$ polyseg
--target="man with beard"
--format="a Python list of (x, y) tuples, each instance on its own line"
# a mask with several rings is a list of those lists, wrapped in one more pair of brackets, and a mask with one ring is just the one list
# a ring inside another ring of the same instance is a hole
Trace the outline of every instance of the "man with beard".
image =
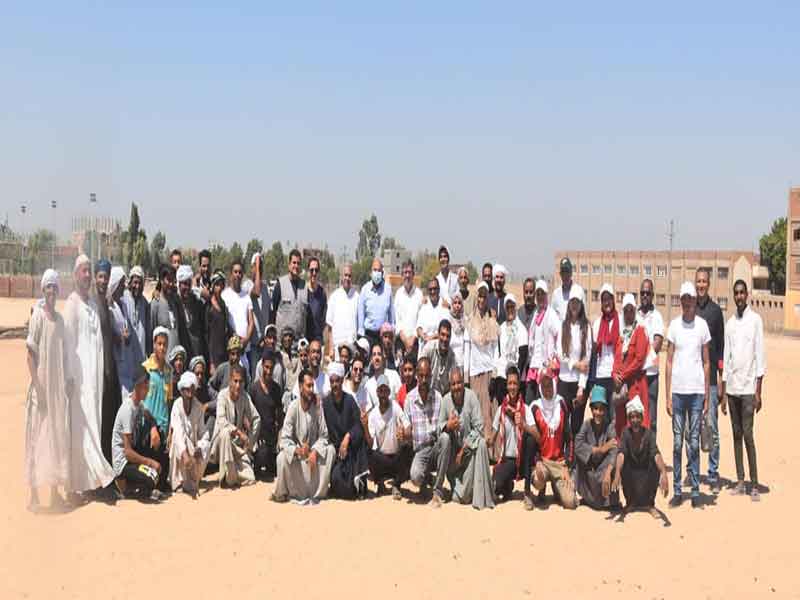
[(340, 360), (338, 350), (342, 345), (354, 343), (356, 339), (358, 300), (358, 293), (352, 285), (352, 265), (346, 263), (341, 270), (341, 286), (332, 293), (327, 306), (326, 321), (327, 354), (330, 361)]
[(242, 361), (249, 377), (252, 373), (248, 355), (250, 347), (250, 342), (254, 335), (255, 329), (252, 306), (249, 293), (243, 286), (243, 278), (244, 274), (243, 265), (241, 259), (236, 259), (232, 262), (230, 276), (229, 287), (223, 291), (222, 297), (227, 307), (230, 326), (234, 333), (240, 337), (243, 349)]
[(517, 317), (524, 327), (526, 331), (530, 331), (531, 322), (537, 310), (536, 301), (535, 279), (528, 277), (523, 284), (523, 305), (517, 309)]
[(439, 247), (438, 256), (438, 260), (440, 267), (440, 271), (436, 276), (440, 289), (441, 298), (445, 306), (449, 308), (452, 296), (458, 291), (459, 287), (458, 276), (450, 268), (450, 258), (449, 249), (444, 245)]
[(114, 421), (121, 402), (121, 391), (114, 352), (113, 318), (109, 307), (107, 295), (111, 264), (106, 260), (99, 260), (95, 268), (95, 282), (96, 302), (103, 344), (103, 378), (101, 444), (103, 455), (109, 463), (113, 460), (111, 450)]
[(493, 286), (489, 288), (493, 290), (488, 296), (489, 308), (495, 312), (498, 325), (503, 323), (506, 319), (505, 310), (505, 286), (508, 273), (507, 269), (502, 264), (496, 264), (493, 268), (492, 274), (493, 278)]
[(316, 340), (322, 342), (325, 325), (325, 319), (327, 311), (328, 301), (324, 287), (320, 284), (319, 280), (321, 264), (319, 258), (315, 257), (311, 257), (308, 262), (307, 266), (309, 275), (308, 288), (308, 311), (307, 338), (311, 341)]
[[(330, 381), (328, 375), (321, 369), (322, 353), (322, 348), (320, 340), (315, 340), (308, 344), (308, 369), (312, 374), (314, 378), (314, 389), (319, 398), (326, 398), (330, 393)], [(299, 381), (297, 381), (292, 391), (292, 399), (298, 398), (300, 394)]]
[(259, 378), (252, 383), (249, 392), (253, 403), (261, 418), (261, 426), (254, 454), (254, 470), (257, 478), (264, 474), (269, 482), (276, 476), (276, 463), (278, 435), (283, 424), (282, 394), (279, 386), (274, 380), (273, 371), (279, 354), (268, 348), (263, 351), (260, 363)]
[(129, 272), (127, 289), (122, 296), (121, 304), (131, 326), (131, 336), (129, 342), (130, 350), (134, 364), (141, 364), (152, 350), (152, 342), (150, 338), (150, 307), (143, 295), (144, 284), (145, 280), (143, 269), (139, 266), (133, 266)]
[(281, 276), (272, 293), (272, 305), (271, 318), (279, 331), (283, 332), (286, 327), (292, 328), (294, 339), (298, 340), (305, 337), (308, 319), (309, 295), (306, 283), (300, 276), (302, 256), (297, 249), (292, 249), (289, 254), (288, 274)]
[(179, 297), (190, 345), (186, 349), (188, 356), (207, 356), (205, 313), (205, 307), (202, 301), (192, 292), (192, 268), (187, 265), (182, 265), (178, 268), (177, 275)]
[(449, 320), (443, 318), (438, 325), (438, 337), (434, 345), (427, 349), (424, 354), (430, 361), (432, 373), (432, 385), (434, 389), (444, 396), (450, 391), (450, 375), (451, 371), (456, 365), (455, 355), (450, 345), (450, 340), (452, 332), (452, 326)]
[(168, 334), (167, 352), (177, 345), (181, 345), (185, 348), (190, 345), (183, 312), (179, 306), (176, 291), (176, 271), (171, 265), (160, 265), (159, 274), (160, 292), (151, 300), (150, 312), (151, 338), (154, 330), (159, 327), (167, 328)]
[(211, 293), (211, 277), (212, 273), (211, 260), (211, 255), (208, 249), (202, 249), (198, 255), (198, 271), (193, 280), (193, 286), (198, 292), (201, 298), (204, 303), (209, 301)]

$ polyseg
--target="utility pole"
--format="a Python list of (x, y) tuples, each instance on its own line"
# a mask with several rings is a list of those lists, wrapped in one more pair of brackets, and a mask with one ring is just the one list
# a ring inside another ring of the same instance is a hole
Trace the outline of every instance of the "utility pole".
[(25, 254), (25, 228), (24, 223), (27, 210), (27, 206), (23, 203), (20, 207), (21, 215), (21, 220), (22, 228), (20, 242), (21, 242), (20, 251), (20, 266), (21, 272), (24, 268)]
[(675, 231), (674, 224), (674, 220), (670, 218), (666, 235), (669, 242), (669, 252), (667, 266), (668, 290), (668, 323), (671, 322), (672, 304), (672, 256), (674, 248)]
[(92, 279), (94, 279), (95, 260), (94, 253), (94, 240), (97, 236), (96, 229), (96, 218), (94, 215), (94, 210), (96, 206), (97, 200), (95, 193), (90, 193), (89, 200), (90, 208), (89, 213), (88, 226), (90, 227), (91, 237), (89, 238), (90, 242), (90, 264)]
[(57, 225), (56, 210), (57, 204), (56, 200), (51, 200), (51, 207), (53, 210), (53, 239), (51, 257), (51, 268), (55, 269), (55, 251), (57, 240), (57, 236), (56, 231)]

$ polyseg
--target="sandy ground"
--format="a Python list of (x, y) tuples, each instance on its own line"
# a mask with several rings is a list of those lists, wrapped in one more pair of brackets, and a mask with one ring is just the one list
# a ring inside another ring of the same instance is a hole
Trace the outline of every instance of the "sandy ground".
[[(353, 593), (395, 597), (487, 597), (492, 590), (509, 599), (567, 592), (571, 597), (702, 598), (800, 597), (800, 551), (796, 546), (797, 520), (790, 512), (798, 507), (800, 452), (795, 436), (793, 389), (797, 389), (800, 341), (771, 337), (768, 342), (769, 373), (764, 392), (765, 407), (756, 423), (761, 480), (769, 487), (760, 504), (724, 493), (716, 499), (707, 494), (705, 509), (669, 509), (661, 496), (656, 503), (670, 520), (667, 525), (644, 514), (632, 514), (622, 523), (584, 507), (570, 513), (554, 505), (528, 514), (517, 500), (486, 512), (449, 504), (438, 510), (406, 500), (394, 503), (389, 497), (356, 503), (329, 500), (314, 508), (270, 504), (271, 483), (232, 491), (211, 487), (196, 501), (179, 495), (156, 507), (127, 499), (112, 507), (93, 503), (68, 514), (33, 515), (25, 511), (26, 491), (22, 481), (24, 414), (24, 393), (28, 382), (22, 340), (0, 341), (0, 397), (10, 429), (0, 440), (0, 506), (4, 523), (0, 556), (0, 598), (121, 598), (183, 595), (200, 598), (342, 597)], [(721, 474), (728, 479), (735, 475), (729, 419), (721, 416)], [(659, 445), (671, 465), (671, 434), (661, 398)]]

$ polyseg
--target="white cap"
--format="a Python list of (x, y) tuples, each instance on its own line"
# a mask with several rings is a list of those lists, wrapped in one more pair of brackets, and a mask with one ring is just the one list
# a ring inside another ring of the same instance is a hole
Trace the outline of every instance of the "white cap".
[(177, 271), (176, 275), (176, 279), (179, 283), (182, 282), (191, 280), (193, 276), (193, 272), (191, 266), (187, 265), (180, 265)]
[(573, 284), (570, 289), (569, 300), (575, 299), (579, 299), (582, 303), (586, 302), (582, 288), (576, 284)]
[(194, 373), (190, 371), (185, 371), (181, 376), (178, 382), (177, 387), (179, 391), (185, 389), (187, 389), (193, 386), (197, 387), (198, 383), (197, 379)]
[(506, 276), (508, 275), (508, 271), (504, 265), (498, 263), (498, 264), (494, 265), (493, 270), (493, 277), (501, 273)]
[(548, 293), (549, 292), (548, 285), (546, 281), (542, 279), (541, 279), (536, 282), (535, 291), (541, 290), (546, 293)]
[(680, 298), (687, 295), (696, 298), (697, 295), (695, 287), (693, 283), (686, 281), (681, 285), (680, 292)]
[(613, 298), (614, 296), (614, 292), (613, 287), (610, 283), (607, 283), (603, 284), (600, 291), (600, 294), (601, 300), (604, 293), (609, 293)]
[(507, 293), (505, 296), (504, 301), (504, 305), (508, 304), (509, 302), (513, 302), (515, 306), (517, 303), (515, 296), (511, 293)]
[(489, 291), (489, 287), (487, 283), (484, 281), (480, 281), (476, 287), (476, 296), (477, 294), (481, 288), (487, 289), (487, 293)]
[(329, 377), (336, 377), (340, 378), (340, 379), (344, 377), (345, 371), (344, 365), (340, 362), (332, 362), (328, 367), (328, 373)]
[(633, 306), (631, 307), (636, 308), (636, 302), (634, 297), (632, 293), (628, 293), (624, 295), (622, 305), (623, 309), (628, 306)]

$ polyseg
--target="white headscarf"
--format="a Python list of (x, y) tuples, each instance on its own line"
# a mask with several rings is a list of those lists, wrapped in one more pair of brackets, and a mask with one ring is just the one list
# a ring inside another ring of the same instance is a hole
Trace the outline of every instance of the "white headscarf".
[(141, 266), (135, 265), (137, 266), (132, 267), (129, 273), (129, 278), (138, 277), (143, 280), (144, 280), (144, 274), (143, 270)]
[(643, 403), (638, 395), (631, 400), (627, 403), (626, 408), (626, 415), (629, 415), (634, 412), (637, 412), (643, 415), (644, 411)]
[(89, 258), (85, 254), (81, 254), (76, 258), (74, 266), (73, 273), (77, 272), (79, 268), (85, 264), (90, 265), (91, 263)]
[(53, 269), (47, 269), (43, 274), (41, 281), (41, 289), (43, 293), (48, 285), (54, 285), (59, 289), (59, 282), (58, 273)]
[(345, 372), (344, 365), (339, 362), (332, 362), (328, 367), (328, 373), (329, 377), (335, 376), (343, 380)]
[(540, 378), (539, 386), (540, 398), (535, 401), (534, 405), (538, 406), (548, 426), (550, 436), (554, 435), (561, 421), (561, 405), (560, 398), (555, 391), (555, 382), (552, 378), (554, 390), (553, 395), (550, 399), (546, 399), (544, 395)]
[(498, 264), (494, 265), (492, 273), (493, 278), (497, 276), (497, 275), (501, 273), (505, 276), (507, 277), (508, 275), (508, 271), (504, 265), (498, 263)]
[(106, 297), (110, 298), (113, 296), (118, 287), (125, 278), (125, 274), (124, 269), (120, 266), (113, 266), (110, 272), (109, 281)]
[(178, 382), (177, 387), (179, 391), (189, 388), (193, 386), (196, 388), (198, 386), (198, 382), (196, 377), (194, 373), (190, 371), (185, 371), (181, 376)]
[(191, 266), (187, 265), (180, 265), (177, 271), (176, 275), (176, 279), (178, 283), (191, 280), (193, 276), (193, 272)]

